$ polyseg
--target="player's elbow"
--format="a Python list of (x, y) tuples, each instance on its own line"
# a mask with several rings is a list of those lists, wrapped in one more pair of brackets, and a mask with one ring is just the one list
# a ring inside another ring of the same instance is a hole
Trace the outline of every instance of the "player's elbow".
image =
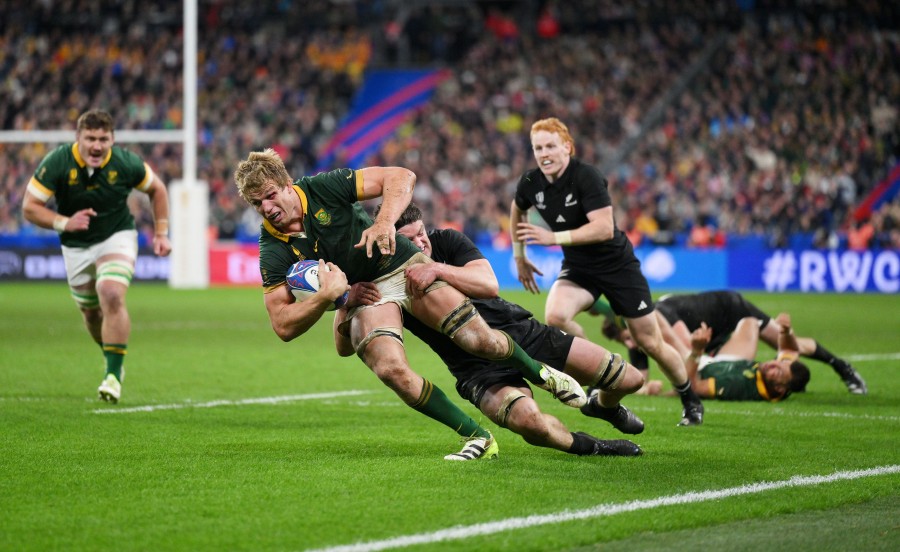
[(299, 336), (302, 332), (297, 331), (284, 325), (273, 324), (273, 329), (278, 337), (284, 342), (288, 342), (294, 339)]
[(353, 355), (356, 353), (353, 349), (349, 344), (345, 345), (339, 344), (341, 343), (336, 343), (336, 348), (337, 352), (340, 357), (348, 357)]

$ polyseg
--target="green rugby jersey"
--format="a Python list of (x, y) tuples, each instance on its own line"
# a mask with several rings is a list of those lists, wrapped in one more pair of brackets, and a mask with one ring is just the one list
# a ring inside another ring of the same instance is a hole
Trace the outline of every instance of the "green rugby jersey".
[(737, 360), (735, 361), (726, 361), (712, 362), (703, 367), (698, 373), (699, 377), (707, 383), (711, 392), (720, 400), (740, 400), (744, 401), (757, 400), (777, 401), (777, 398), (771, 398), (766, 389), (762, 374), (759, 370), (759, 361)]
[(58, 214), (70, 216), (82, 209), (93, 208), (98, 214), (91, 218), (88, 230), (80, 232), (64, 232), (60, 234), (61, 245), (73, 247), (86, 247), (103, 241), (116, 232), (135, 228), (135, 222), (127, 204), (128, 195), (134, 187), (145, 192), (149, 190), (153, 177), (153, 171), (139, 156), (127, 150), (113, 146), (101, 166), (89, 174), (89, 168), (78, 151), (77, 143), (59, 146), (45, 157), (37, 168), (28, 185), (29, 192), (45, 202), (55, 196)]
[(287, 271), (298, 260), (323, 260), (333, 263), (346, 273), (350, 284), (374, 280), (397, 269), (419, 250), (405, 236), (396, 235), (396, 255), (383, 255), (374, 246), (372, 259), (367, 257), (365, 248), (355, 249), (354, 245), (359, 242), (363, 231), (372, 225), (372, 220), (358, 202), (363, 186), (362, 172), (349, 169), (338, 169), (333, 171), (303, 177), (294, 183), (293, 188), (300, 198), (303, 209), (303, 232), (289, 235), (280, 232), (265, 219), (262, 224), (259, 242), (262, 283), (266, 293), (285, 283)]

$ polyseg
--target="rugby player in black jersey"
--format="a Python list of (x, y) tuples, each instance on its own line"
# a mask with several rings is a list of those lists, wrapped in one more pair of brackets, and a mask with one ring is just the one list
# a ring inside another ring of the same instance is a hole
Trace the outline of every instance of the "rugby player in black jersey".
[[(538, 120), (532, 125), (530, 134), (533, 152), (538, 168), (527, 171), (520, 179), (511, 207), (510, 222), (518, 280), (532, 293), (540, 292), (534, 277), (543, 273), (527, 258), (526, 245), (561, 245), (564, 258), (559, 276), (550, 289), (545, 306), (545, 322), (573, 335), (585, 337), (584, 331), (574, 319), (577, 314), (588, 310), (602, 294), (606, 297), (617, 315), (623, 318), (637, 344), (655, 360), (680, 396), (683, 405), (682, 418), (678, 425), (700, 425), (703, 421), (703, 404), (691, 387), (682, 356), (662, 338), (649, 288), (631, 244), (623, 232), (616, 227), (606, 179), (597, 169), (575, 158), (575, 145), (566, 125), (556, 118)], [(527, 216), (533, 207), (550, 228), (529, 223)]]

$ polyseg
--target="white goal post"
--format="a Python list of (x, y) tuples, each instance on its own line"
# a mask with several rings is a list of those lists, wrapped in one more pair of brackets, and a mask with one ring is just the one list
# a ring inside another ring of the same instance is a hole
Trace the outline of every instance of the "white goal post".
[[(170, 257), (169, 284), (171, 288), (207, 288), (209, 284), (209, 249), (207, 229), (209, 222), (208, 183), (197, 180), (197, 47), (198, 19), (197, 0), (183, 0), (184, 43), (183, 60), (183, 78), (184, 128), (180, 130), (115, 130), (115, 142), (130, 143), (183, 143), (182, 179), (168, 183), (170, 206), (170, 228), (173, 250)], [(0, 130), (0, 143), (64, 143), (74, 141), (74, 130)]]

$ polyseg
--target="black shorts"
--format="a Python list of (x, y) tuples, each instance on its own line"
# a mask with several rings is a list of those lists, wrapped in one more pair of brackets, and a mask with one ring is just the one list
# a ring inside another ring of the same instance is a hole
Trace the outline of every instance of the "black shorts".
[(754, 317), (760, 320), (760, 327), (764, 327), (771, 318), (737, 292), (725, 290), (686, 295), (674, 295), (664, 298), (657, 303), (657, 310), (672, 324), (680, 320), (686, 325), (688, 330), (692, 332), (700, 327), (701, 322), (705, 322), (712, 330), (712, 338), (706, 350), (715, 351), (725, 343), (741, 319), (748, 317)]
[[(532, 318), (514, 323), (495, 328), (505, 332), (533, 358), (538, 361), (560, 370), (564, 368), (575, 336), (567, 334), (556, 328), (542, 324)], [(468, 400), (478, 408), (486, 391), (493, 386), (499, 384), (516, 387), (528, 387), (528, 382), (517, 369), (497, 364), (486, 360), (476, 359), (450, 368), (451, 373), (457, 378), (456, 388), (460, 396)]]
[(615, 271), (601, 271), (581, 268), (564, 261), (558, 279), (571, 281), (591, 293), (595, 302), (602, 294), (606, 297), (615, 313), (626, 318), (638, 318), (653, 312), (654, 306), (648, 282), (641, 271), (639, 260), (632, 255), (630, 259), (619, 265)]

